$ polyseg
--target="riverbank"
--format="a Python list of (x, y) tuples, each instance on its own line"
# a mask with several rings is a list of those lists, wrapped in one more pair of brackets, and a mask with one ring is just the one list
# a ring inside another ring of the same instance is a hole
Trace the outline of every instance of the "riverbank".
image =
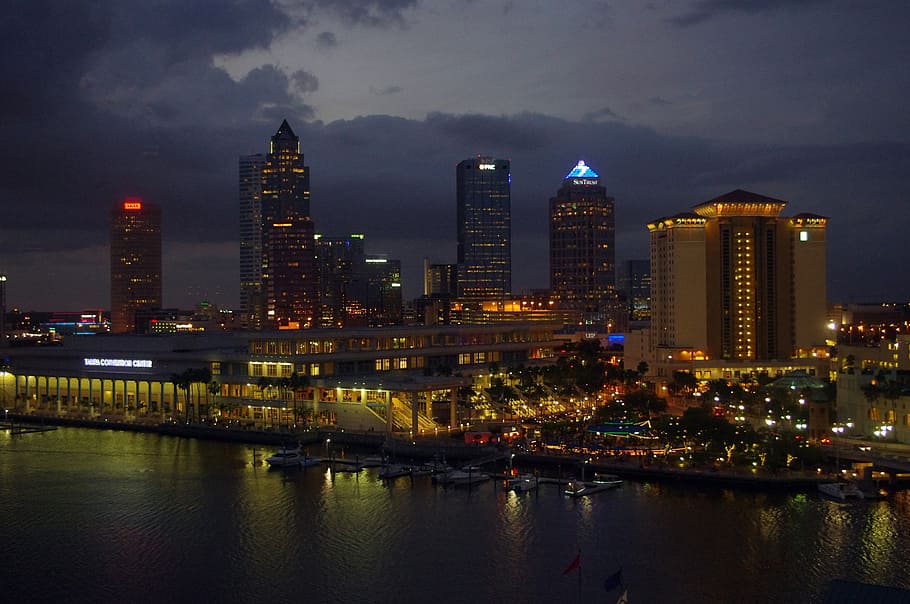
[(670, 481), (753, 489), (784, 490), (815, 490), (818, 483), (831, 481), (829, 476), (817, 473), (786, 471), (774, 473), (758, 470), (682, 468), (648, 460), (625, 457), (589, 461), (579, 456), (526, 453), (517, 453), (512, 457), (510, 451), (493, 446), (466, 445), (451, 439), (426, 439), (408, 440), (389, 438), (383, 433), (369, 432), (356, 432), (322, 428), (299, 431), (262, 431), (222, 424), (191, 424), (175, 422), (147, 423), (117, 420), (111, 418), (95, 419), (9, 414), (6, 419), (11, 426), (54, 426), (155, 433), (166, 436), (212, 440), (259, 445), (284, 446), (288, 444), (345, 446), (383, 452), (392, 457), (403, 459), (444, 459), (451, 463), (504, 461), (510, 457), (512, 465), (562, 477), (576, 477), (583, 473), (608, 472), (625, 478), (646, 481)]

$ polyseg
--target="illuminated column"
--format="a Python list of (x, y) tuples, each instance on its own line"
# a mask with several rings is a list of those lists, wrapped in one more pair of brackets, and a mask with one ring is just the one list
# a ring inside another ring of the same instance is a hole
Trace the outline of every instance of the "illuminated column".
[(418, 391), (411, 392), (410, 400), (411, 410), (411, 414), (412, 426), (411, 424), (412, 438), (418, 434), (418, 428), (419, 424), (418, 419)]
[(61, 393), (60, 388), (60, 376), (55, 377), (56, 387), (56, 413), (59, 415), (62, 409)]
[(457, 399), (458, 389), (457, 387), (453, 387), (450, 394), (449, 415), (449, 427), (456, 425), (457, 421)]
[(385, 391), (383, 394), (385, 400), (387, 416), (387, 432), (391, 437), (393, 430), (394, 424), (393, 424), (392, 401), (392, 396), (391, 391)]

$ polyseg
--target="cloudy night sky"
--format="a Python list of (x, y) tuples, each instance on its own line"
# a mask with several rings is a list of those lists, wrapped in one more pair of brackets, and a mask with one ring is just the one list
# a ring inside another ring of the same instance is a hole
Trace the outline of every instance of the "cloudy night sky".
[(36, 311), (109, 307), (109, 209), (128, 195), (159, 203), (164, 211), (164, 306), (189, 308), (203, 298), (234, 308), (239, 303), (237, 156), (267, 152), (269, 138), (287, 117), (311, 169), (312, 212), (317, 231), (327, 235), (365, 233), (367, 251), (402, 259), (406, 298), (420, 294), (422, 260), (455, 262), (455, 164), (480, 153), (512, 160), (513, 290), (548, 287), (547, 201), (579, 158), (593, 166), (616, 201), (617, 259), (647, 258), (646, 222), (739, 188), (789, 201), (786, 215), (808, 212), (829, 216), (829, 301), (910, 300), (910, 282), (905, 275), (910, 187), (910, 4), (904, 1), (714, 0), (673, 1), (429, 0), (40, 1), (6, 2), (0, 22), (0, 203), (0, 272), (8, 274), (8, 305)]

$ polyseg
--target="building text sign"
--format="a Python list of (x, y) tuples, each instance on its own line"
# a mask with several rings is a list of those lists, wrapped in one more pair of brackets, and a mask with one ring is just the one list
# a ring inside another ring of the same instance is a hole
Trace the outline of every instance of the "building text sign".
[(105, 367), (128, 368), (152, 368), (152, 361), (144, 359), (127, 359), (105, 358), (84, 358), (84, 365), (92, 367)]

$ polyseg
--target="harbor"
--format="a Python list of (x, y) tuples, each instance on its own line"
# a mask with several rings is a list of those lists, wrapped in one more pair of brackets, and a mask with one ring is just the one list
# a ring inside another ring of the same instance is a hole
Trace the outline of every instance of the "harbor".
[[(382, 455), (345, 446), (344, 458), (370, 464), (356, 472), (332, 472), (324, 442), (308, 445), (308, 455), (324, 459), (317, 466), (270, 470), (265, 459), (283, 447), (138, 432), (61, 427), (57, 430), (14, 437), (0, 430), (1, 538), (13, 563), (0, 570), (8, 601), (176, 601), (185, 593), (204, 593), (207, 600), (229, 602), (300, 599), (340, 602), (419, 602), (430, 592), (439, 603), (509, 599), (530, 602), (555, 601), (578, 590), (577, 578), (562, 573), (581, 551), (582, 597), (592, 601), (604, 601), (603, 581), (621, 566), (633, 602), (682, 602), (726, 601), (730, 593), (739, 593), (743, 602), (820, 601), (829, 577), (910, 587), (910, 576), (901, 553), (910, 547), (910, 520), (900, 511), (910, 504), (906, 491), (882, 501), (836, 501), (813, 491), (737, 489), (715, 484), (623, 479), (622, 486), (575, 499), (564, 494), (568, 479), (581, 477), (578, 465), (541, 466), (538, 487), (527, 491), (509, 487), (509, 460), (517, 477), (535, 472), (518, 457), (498, 460), (479, 471), (494, 477), (473, 485), (436, 485), (429, 473), (382, 480)], [(585, 482), (595, 478), (589, 463)], [(400, 452), (395, 462), (409, 463)], [(455, 469), (467, 465), (446, 460)]]

